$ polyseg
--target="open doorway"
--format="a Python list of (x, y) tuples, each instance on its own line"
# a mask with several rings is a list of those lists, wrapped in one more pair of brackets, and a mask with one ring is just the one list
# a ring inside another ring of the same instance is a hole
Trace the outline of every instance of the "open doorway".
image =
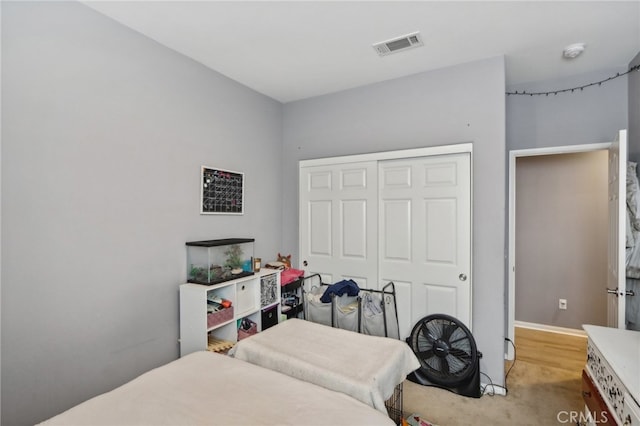
[(515, 318), (516, 324), (523, 323), (577, 330), (581, 330), (583, 324), (607, 326), (607, 294), (608, 218), (608, 153), (605, 149), (585, 152), (529, 156), (523, 156), (516, 159), (516, 194)]
[[(608, 150), (611, 144), (592, 144), (575, 146), (515, 151), (510, 152), (509, 185), (510, 196), (509, 227), (509, 314), (507, 336), (513, 340), (515, 336), (515, 325), (519, 320), (524, 326), (580, 334), (581, 324), (590, 323), (606, 325), (607, 317), (606, 285), (607, 281), (608, 209)], [(513, 351), (507, 346), (507, 359), (513, 359)]]

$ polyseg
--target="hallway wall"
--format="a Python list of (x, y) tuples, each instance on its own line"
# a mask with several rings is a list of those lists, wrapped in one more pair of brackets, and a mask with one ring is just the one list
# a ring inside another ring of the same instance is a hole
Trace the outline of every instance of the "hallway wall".
[[(594, 152), (524, 157), (517, 158), (516, 175), (516, 244), (515, 320), (568, 328), (581, 329), (582, 324), (606, 325), (606, 298), (608, 227), (607, 181), (607, 150)], [(559, 310), (558, 303), (561, 298), (567, 300), (567, 310)]]

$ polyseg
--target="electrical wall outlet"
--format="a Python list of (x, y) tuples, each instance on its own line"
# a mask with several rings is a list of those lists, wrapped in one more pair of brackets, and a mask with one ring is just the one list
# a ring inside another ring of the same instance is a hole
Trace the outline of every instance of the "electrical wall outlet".
[(559, 301), (558, 306), (560, 310), (566, 310), (567, 308), (567, 300), (565, 299), (559, 299)]

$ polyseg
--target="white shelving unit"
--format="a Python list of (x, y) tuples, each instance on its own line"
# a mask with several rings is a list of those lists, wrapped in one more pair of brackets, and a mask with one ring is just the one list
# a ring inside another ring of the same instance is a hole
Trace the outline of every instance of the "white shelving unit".
[[(190, 353), (207, 349), (209, 336), (234, 343), (237, 342), (237, 329), (238, 320), (247, 317), (258, 325), (258, 331), (263, 330), (263, 317), (266, 324), (276, 314), (276, 324), (280, 316), (280, 270), (263, 269), (253, 275), (240, 278), (213, 285), (206, 285), (187, 283), (180, 285), (180, 355), (183, 356)], [(232, 301), (233, 313), (231, 318), (212, 326), (208, 326), (207, 315), (207, 296), (211, 292), (222, 298)], [(275, 297), (266, 304), (261, 303), (261, 296), (264, 292), (263, 287), (275, 285)]]

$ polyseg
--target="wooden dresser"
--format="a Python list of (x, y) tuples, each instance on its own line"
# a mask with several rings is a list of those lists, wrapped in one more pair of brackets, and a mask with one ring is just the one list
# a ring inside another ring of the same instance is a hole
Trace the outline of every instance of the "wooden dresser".
[(582, 395), (585, 402), (585, 414), (584, 419), (588, 425), (629, 425), (640, 426), (640, 332), (589, 325), (582, 326), (588, 334), (587, 361), (582, 374)]

